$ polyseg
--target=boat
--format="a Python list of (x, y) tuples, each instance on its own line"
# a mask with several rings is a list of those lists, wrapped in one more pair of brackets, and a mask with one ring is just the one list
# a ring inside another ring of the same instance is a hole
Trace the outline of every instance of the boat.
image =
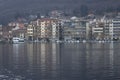
[(23, 38), (13, 37), (12, 41), (14, 42), (12, 43), (19, 43), (24, 42), (24, 39)]
[(83, 43), (86, 43), (86, 40), (83, 40)]
[(19, 38), (19, 42), (24, 42), (24, 39), (23, 38)]

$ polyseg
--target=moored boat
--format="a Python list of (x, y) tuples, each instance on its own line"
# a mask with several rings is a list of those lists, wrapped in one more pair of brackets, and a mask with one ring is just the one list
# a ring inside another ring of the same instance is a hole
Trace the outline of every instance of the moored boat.
[(12, 43), (19, 43), (24, 42), (24, 39), (23, 38), (13, 37), (12, 41), (14, 42)]

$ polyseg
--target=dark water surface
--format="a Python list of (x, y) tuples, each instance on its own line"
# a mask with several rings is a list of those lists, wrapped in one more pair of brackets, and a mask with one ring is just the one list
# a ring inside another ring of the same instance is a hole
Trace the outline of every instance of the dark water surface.
[(64, 43), (59, 44), (51, 43), (26, 43), (22, 44), (0, 44), (0, 80), (120, 80), (120, 43), (68, 43), (62, 44)]

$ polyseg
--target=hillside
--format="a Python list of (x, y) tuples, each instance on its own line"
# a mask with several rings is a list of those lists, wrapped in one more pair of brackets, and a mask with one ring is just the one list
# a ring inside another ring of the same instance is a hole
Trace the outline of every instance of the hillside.
[(13, 18), (16, 13), (31, 13), (29, 14), (34, 13), (39, 13), (44, 14), (50, 11), (55, 9), (59, 9), (65, 11), (71, 11), (75, 9), (76, 8), (80, 7), (80, 5), (84, 4), (88, 6), (89, 9), (94, 10), (103, 10), (108, 8), (112, 8), (114, 9), (118, 8), (120, 4), (120, 0), (0, 0), (0, 23), (7, 21), (8, 21)]

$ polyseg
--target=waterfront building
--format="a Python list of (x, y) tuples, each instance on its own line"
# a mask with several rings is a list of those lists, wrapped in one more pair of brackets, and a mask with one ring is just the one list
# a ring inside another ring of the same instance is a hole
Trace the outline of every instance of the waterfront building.
[(32, 22), (27, 26), (26, 38), (29, 40), (35, 40), (37, 35), (37, 31), (35, 30), (37, 30), (37, 26)]
[(113, 31), (112, 23), (112, 19), (105, 19), (104, 22), (104, 39), (107, 40), (111, 40), (112, 39)]
[[(76, 40), (82, 40), (89, 39), (89, 31), (90, 33), (89, 29), (90, 30), (88, 21), (86, 20), (74, 20), (72, 19), (70, 24), (70, 21), (68, 26), (64, 25), (64, 39), (67, 40), (73, 40), (71, 39)], [(65, 23), (64, 22), (64, 24), (65, 24)]]
[(33, 40), (58, 40), (62, 37), (61, 33), (62, 29), (61, 31), (62, 28), (61, 21), (57, 19), (43, 18), (41, 19), (39, 19), (35, 21), (29, 25), (28, 24), (27, 31), (27, 36), (30, 40), (30, 38)]
[(13, 30), (12, 31), (12, 36), (15, 37), (21, 38), (24, 39), (26, 35), (26, 28), (19, 28), (21, 29)]
[(2, 30), (3, 31), (2, 36), (5, 41), (7, 41), (11, 40), (13, 36), (12, 35), (12, 27), (10, 26), (4, 26)]
[(94, 21), (91, 21), (90, 25), (92, 29), (92, 39), (99, 40), (116, 40), (120, 39), (120, 17), (118, 16), (114, 18), (107, 18), (104, 16), (103, 18), (92, 20)]
[(38, 19), (37, 22), (37, 26), (41, 27), (40, 28), (40, 35), (41, 33), (40, 38), (43, 39), (48, 39), (55, 40), (55, 39), (59, 40), (59, 39), (62, 35), (61, 34), (62, 24), (61, 26), (61, 21), (57, 19), (43, 18), (42, 19)]
[(96, 21), (91, 24), (92, 28), (92, 39), (95, 40), (103, 40), (104, 38), (104, 23), (98, 20), (99, 21)]
[(112, 20), (111, 29), (112, 30), (113, 30), (111, 33), (111, 34), (113, 37), (113, 39), (120, 39), (120, 15), (118, 16)]
[(112, 19), (108, 19), (104, 21), (105, 25), (104, 29), (105, 39), (113, 40), (117, 40), (120, 39), (120, 16), (118, 16)]

